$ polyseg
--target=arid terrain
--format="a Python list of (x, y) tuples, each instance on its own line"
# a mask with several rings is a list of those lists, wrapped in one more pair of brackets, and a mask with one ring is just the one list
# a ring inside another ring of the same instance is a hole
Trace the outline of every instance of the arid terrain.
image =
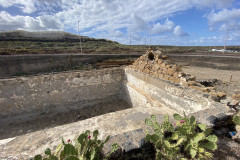
[(240, 90), (240, 71), (232, 70), (224, 70), (209, 68), (200, 67), (190, 66), (184, 66), (183, 69), (183, 71), (192, 75), (196, 76), (196, 79), (199, 80), (206, 80), (211, 79), (209, 80), (217, 79), (216, 83), (214, 84), (217, 89), (225, 92), (230, 96), (234, 93), (234, 91)]

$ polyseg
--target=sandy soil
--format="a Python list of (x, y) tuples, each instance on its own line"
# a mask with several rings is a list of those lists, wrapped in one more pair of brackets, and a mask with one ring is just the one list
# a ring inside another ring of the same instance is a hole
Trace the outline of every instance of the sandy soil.
[(217, 69), (200, 67), (190, 66), (185, 66), (182, 68), (185, 73), (188, 73), (196, 77), (197, 80), (210, 79), (217, 79), (218, 81), (219, 82), (215, 83), (215, 87), (216, 87), (218, 91), (222, 91), (226, 92), (228, 96), (231, 96), (234, 92), (235, 91), (240, 90), (240, 71), (228, 70), (221, 70)]

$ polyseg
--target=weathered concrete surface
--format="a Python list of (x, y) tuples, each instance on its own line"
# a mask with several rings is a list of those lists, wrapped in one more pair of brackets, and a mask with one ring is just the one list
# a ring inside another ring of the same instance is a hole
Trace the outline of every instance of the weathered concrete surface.
[(123, 78), (123, 71), (120, 67), (115, 69), (111, 69), (97, 70), (81, 72), (70, 72), (37, 76), (23, 77), (8, 79), (0, 79), (0, 125), (7, 125), (6, 121), (9, 121), (9, 119), (23, 119), (33, 117), (42, 113), (51, 113), (55, 114), (61, 112), (70, 108), (80, 108), (86, 106), (90, 106), (113, 98), (118, 97), (119, 91), (121, 86), (121, 82)]
[[(55, 149), (58, 144), (61, 143), (61, 137), (73, 139), (85, 130), (93, 130), (98, 129), (100, 132), (100, 139), (104, 138), (106, 135), (110, 135), (117, 140), (122, 148), (127, 151), (141, 146), (145, 134), (142, 132), (146, 127), (144, 120), (152, 114), (157, 115), (159, 122), (163, 121), (163, 116), (167, 114), (171, 115), (176, 112), (181, 114), (183, 111), (189, 115), (195, 115), (198, 121), (210, 125), (209, 117), (213, 115), (225, 114), (228, 115), (234, 112), (223, 104), (216, 102), (211, 99), (209, 94), (175, 84), (169, 82), (137, 71), (127, 67), (125, 69), (101, 70), (100, 71), (64, 73), (57, 76), (51, 75), (43, 76), (33, 77), (27, 80), (25, 77), (17, 78), (13, 81), (0, 81), (3, 88), (7, 84), (8, 88), (16, 91), (2, 92), (0, 93), (13, 100), (28, 104), (27, 102), (21, 100), (21, 94), (30, 95), (31, 91), (35, 93), (46, 102), (49, 100), (54, 99), (51, 103), (56, 103), (59, 99), (55, 99), (54, 95), (49, 99), (48, 98), (58, 87), (66, 93), (60, 93), (60, 97), (66, 97), (62, 100), (63, 105), (76, 103), (87, 104), (98, 103), (104, 99), (118, 96), (118, 98), (129, 103), (133, 108), (124, 110), (95, 117), (81, 121), (57, 127), (35, 132), (9, 139), (0, 141), (0, 159), (26, 159), (43, 152), (47, 148)], [(26, 107), (18, 107), (18, 105), (13, 105), (15, 109), (27, 115), (26, 109), (35, 112), (36, 108)], [(3, 113), (8, 113), (5, 115), (13, 115), (13, 110), (5, 109)], [(110, 143), (108, 143), (104, 151), (108, 151)], [(40, 106), (46, 109), (42, 102)], [(62, 105), (57, 103), (61, 110)], [(75, 93), (81, 94), (80, 98)], [(52, 89), (51, 85), (57, 86)], [(50, 91), (47, 95), (45, 91)], [(53, 109), (50, 105), (48, 108)], [(129, 137), (135, 135), (137, 137)], [(36, 85), (28, 85), (31, 84), (38, 84)], [(57, 79), (57, 82), (53, 81)], [(46, 96), (41, 96), (43, 94)]]
[(160, 107), (164, 106), (169, 108), (181, 114), (184, 112), (188, 115), (195, 115), (199, 121), (206, 124), (211, 125), (211, 122), (206, 119), (210, 116), (223, 113), (228, 116), (236, 112), (232, 109), (231, 109), (225, 104), (218, 103), (211, 99), (209, 94), (204, 93), (200, 91), (185, 87), (165, 81), (147, 74), (142, 73), (136, 70), (126, 67), (125, 70), (125, 75), (121, 92), (122, 92), (121, 97), (133, 107), (137, 107), (139, 106), (143, 107), (145, 106)]
[[(125, 71), (126, 75), (125, 79), (127, 83), (123, 84), (128, 88), (137, 88), (138, 93), (144, 95), (147, 99), (151, 99), (148, 102), (153, 104), (149, 104), (152, 106), (159, 106), (159, 104), (172, 108), (179, 112), (185, 111), (187, 113), (191, 113), (195, 112), (209, 108), (212, 104), (213, 102), (210, 100), (205, 98), (201, 92), (187, 88), (182, 87), (182, 86), (165, 81), (137, 71), (130, 68), (126, 68)], [(132, 102), (136, 101), (140, 100), (132, 97)], [(138, 97), (140, 96), (135, 96)], [(153, 103), (156, 102), (155, 104)]]
[[(125, 110), (107, 114), (95, 117), (78, 122), (73, 123), (57, 127), (31, 133), (11, 139), (7, 140), (0, 140), (0, 159), (27, 159), (37, 154), (41, 153), (43, 154), (46, 148), (56, 149), (57, 145), (61, 143), (62, 136), (65, 140), (69, 139), (74, 140), (78, 135), (86, 130), (94, 131), (94, 130), (98, 129), (100, 133), (99, 138), (104, 139), (108, 135), (114, 136), (118, 135), (123, 134), (130, 131), (134, 131), (142, 128), (143, 130), (146, 128), (145, 121), (144, 123), (145, 118), (149, 118), (151, 114), (155, 114), (160, 122), (163, 121), (163, 116), (166, 114), (173, 115), (174, 111), (168, 108), (164, 107), (138, 107)], [(120, 141), (120, 146), (127, 151), (141, 146), (144, 136), (144, 134), (140, 133), (139, 136), (133, 137), (128, 136)], [(112, 142), (110, 141), (106, 146), (105, 150), (108, 150)], [(130, 140), (131, 139), (126, 145), (126, 140)]]
[(127, 58), (131, 57), (134, 58), (138, 58), (139, 56), (140, 55), (118, 54), (84, 54), (86, 55), (80, 54), (58, 54), (56, 55), (53, 54), (49, 55), (18, 55), (4, 56), (0, 56), (0, 78), (4, 78), (11, 77), (17, 75), (28, 74), (32, 74), (43, 73), (48, 72), (52, 70), (56, 70), (59, 68), (74, 65), (93, 64), (104, 60), (118, 58)]
[(76, 108), (73, 109), (69, 108), (63, 112), (55, 113), (56, 114), (51, 113), (47, 113), (35, 116), (30, 119), (28, 119), (21, 121), (16, 120), (11, 122), (9, 125), (2, 126), (2, 124), (0, 128), (0, 140), (18, 136), (37, 131), (42, 130), (47, 128), (51, 128), (59, 126), (66, 124), (75, 122), (83, 120), (97, 116), (105, 114), (122, 110), (130, 108), (130, 106), (125, 102), (117, 98), (119, 97), (114, 98), (113, 96), (113, 99), (108, 99), (110, 100), (106, 101), (89, 106)]

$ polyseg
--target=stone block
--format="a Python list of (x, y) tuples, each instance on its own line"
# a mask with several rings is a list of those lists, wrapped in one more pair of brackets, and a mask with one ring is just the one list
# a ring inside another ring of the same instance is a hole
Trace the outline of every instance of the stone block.
[(191, 86), (196, 86), (196, 81), (188, 81), (187, 83)]
[(162, 59), (167, 59), (167, 56), (166, 55), (162, 55)]
[(178, 78), (178, 72), (174, 72), (173, 75), (173, 77)]
[(216, 89), (216, 87), (205, 87), (211, 91), (215, 91)]
[(161, 68), (165, 68), (166, 66), (165, 62), (164, 64), (163, 62), (161, 65)]
[(188, 86), (191, 88), (197, 90), (202, 91), (200, 87), (196, 86)]
[(187, 82), (186, 78), (182, 77), (180, 79), (180, 85), (182, 85), (184, 87), (188, 87), (189, 86)]
[(175, 83), (179, 84), (180, 82), (180, 78), (176, 78), (174, 82)]
[(166, 74), (165, 74), (163, 78), (165, 79), (163, 80), (169, 80), (170, 76)]
[(178, 75), (179, 79), (180, 77), (184, 77), (185, 75), (185, 73), (181, 72), (179, 72)]
[(196, 81), (196, 76), (192, 76), (188, 74), (187, 77), (187, 81)]
[(177, 72), (182, 71), (181, 67), (178, 65), (174, 64), (172, 68), (175, 69), (173, 70)]
[(232, 98), (236, 100), (240, 100), (240, 94), (234, 94), (233, 93)]
[(162, 59), (158, 59), (158, 64), (162, 64), (163, 62), (163, 60)]
[(167, 64), (166, 67), (167, 69), (172, 68), (172, 65)]
[(211, 95), (211, 99), (213, 99), (215, 101), (220, 102), (220, 100), (221, 98), (217, 96), (219, 95), (215, 92), (211, 91), (209, 94)]
[(158, 77), (162, 79), (163, 79), (163, 74), (159, 74)]
[(155, 64), (154, 67), (156, 70), (160, 69), (161, 66), (159, 64)]
[(171, 76), (169, 77), (169, 81), (173, 82), (174, 83), (175, 83), (175, 79), (177, 79)]
[(206, 87), (203, 88), (201, 88), (201, 91), (204, 92), (209, 93), (210, 91), (211, 90)]
[(226, 97), (226, 93), (224, 92), (218, 92), (217, 95), (218, 97), (222, 98)]
[(167, 74), (171, 76), (173, 76), (174, 72), (174, 70), (170, 68), (167, 70)]

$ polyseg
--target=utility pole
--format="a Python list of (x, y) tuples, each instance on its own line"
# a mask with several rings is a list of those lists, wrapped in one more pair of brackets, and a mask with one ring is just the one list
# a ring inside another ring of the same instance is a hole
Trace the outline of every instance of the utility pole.
[(226, 48), (227, 40), (229, 32), (229, 27), (228, 29), (225, 42), (223, 54), (225, 52)]
[(130, 36), (130, 47), (131, 45), (131, 34)]
[(79, 43), (81, 50), (81, 55), (82, 53), (82, 49), (81, 38), (79, 28), (79, 20), (78, 22), (78, 29), (79, 41), (81, 43)]
[(151, 34), (152, 26), (153, 25), (150, 25), (149, 36), (149, 51), (151, 47), (151, 36), (152, 32)]
[(130, 35), (130, 60), (131, 58), (131, 33)]

